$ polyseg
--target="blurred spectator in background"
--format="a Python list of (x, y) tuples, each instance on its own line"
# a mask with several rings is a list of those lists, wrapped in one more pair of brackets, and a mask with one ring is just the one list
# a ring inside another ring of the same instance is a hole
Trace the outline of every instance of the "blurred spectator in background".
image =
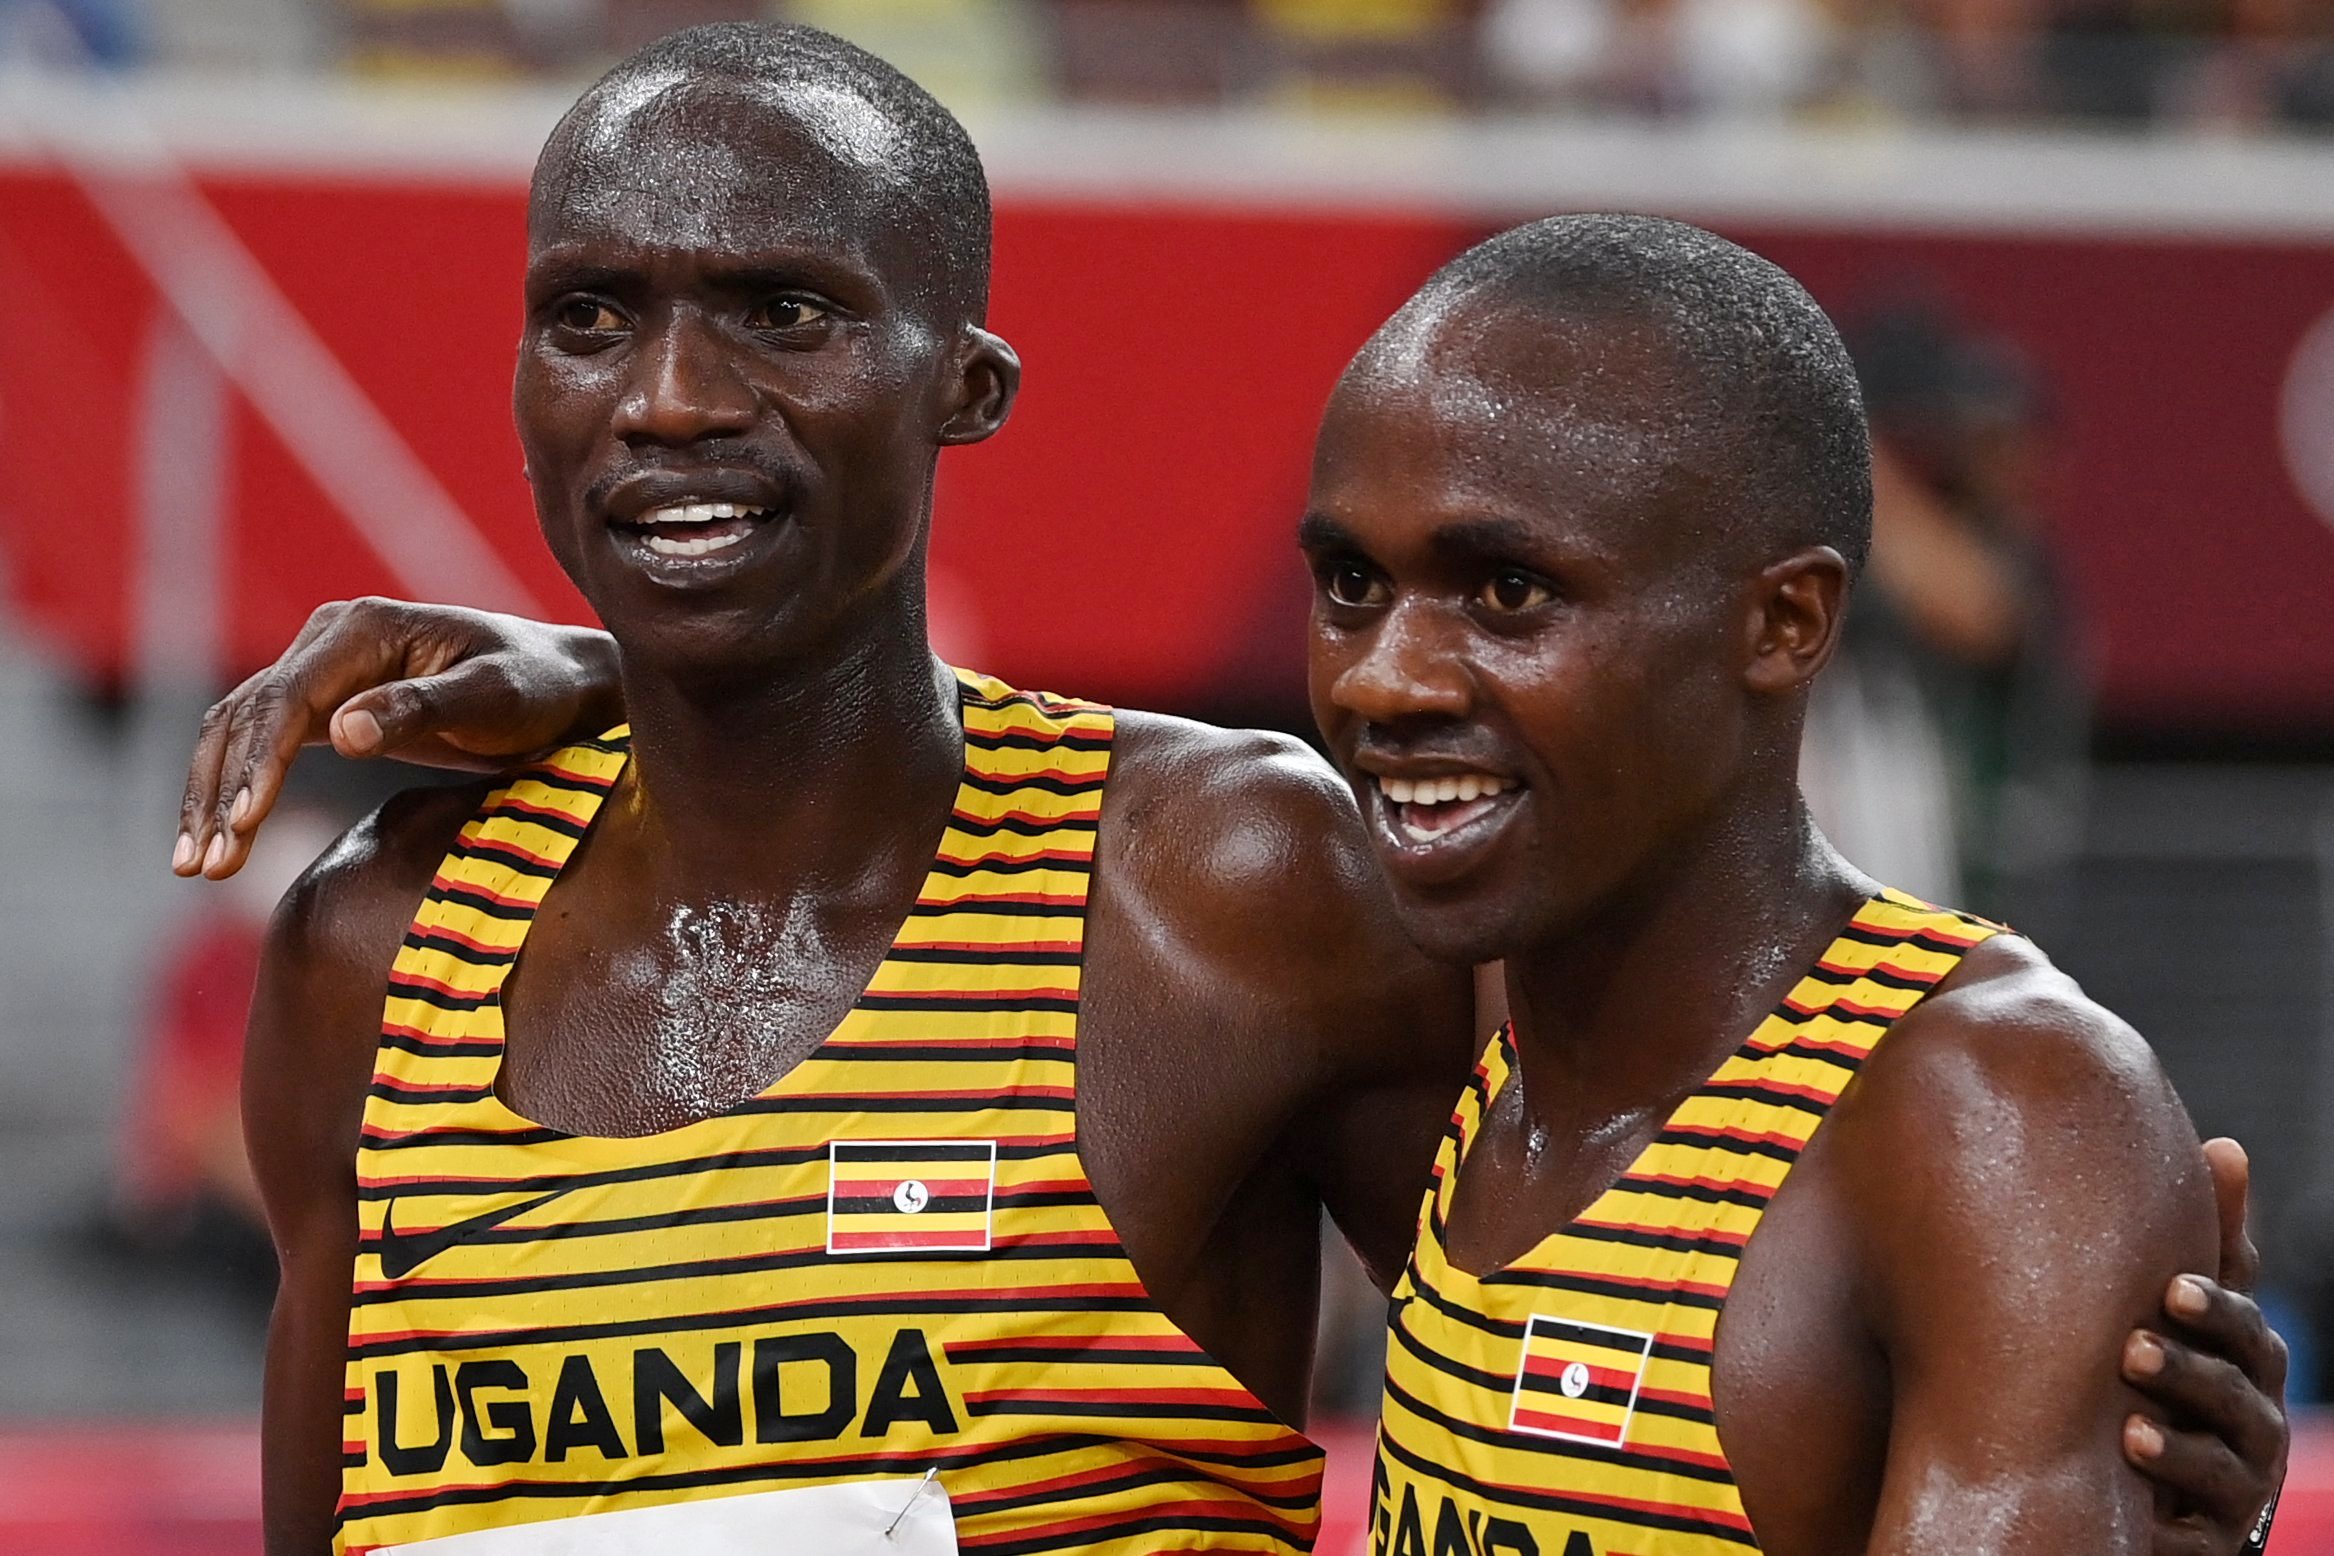
[(1181, 105), (1290, 104), (1338, 109), (1509, 109), (1681, 117), (1778, 115), (2029, 123), (2055, 118), (2247, 128), (2334, 126), (2334, 0), (0, 0), (0, 15), (59, 6), (93, 55), (109, 61), (202, 52), (203, 37), (292, 35), (368, 74), (585, 76), (651, 36), (702, 20), (761, 15), (803, 21), (854, 37), (961, 102), (1042, 98)]
[(2278, 122), (2320, 128), (2334, 127), (2334, 0), (2227, 0), (2230, 36), (2217, 48), (2201, 49), (2168, 93), (2166, 107), (2182, 120), (2216, 127), (2253, 128)]
[(1619, 110), (1647, 113), (1772, 113), (1809, 101), (1828, 84), (1836, 64), (1838, 19), (1818, 0), (1494, 0), (1485, 19), (1482, 43), (1505, 95), (1520, 105)]
[(1915, 883), (1909, 888), (2004, 915), (2022, 877), (2048, 872), (2076, 842), (2087, 731), (2086, 704), (2044, 532), (2040, 486), (2049, 446), (2044, 401), (2025, 363), (2008, 344), (1958, 330), (1936, 306), (1910, 303), (1880, 311), (1849, 332), (1876, 438), (1875, 519), (1872, 555), (1836, 668), (1819, 690), (1811, 717), (1807, 764), (1811, 798), (1828, 833), (1861, 868)]
[(347, 56), (353, 67), (373, 73), (500, 74), (531, 70), (566, 73), (591, 71), (656, 36), (697, 23), (762, 13), (763, 7), (731, 0), (339, 0), (347, 31)]

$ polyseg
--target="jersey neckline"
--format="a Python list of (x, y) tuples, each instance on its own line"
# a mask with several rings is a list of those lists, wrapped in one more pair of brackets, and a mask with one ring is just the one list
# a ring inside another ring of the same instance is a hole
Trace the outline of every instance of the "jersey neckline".
[[(485, 1009), (490, 1012), (491, 1030), (486, 1039), (495, 1046), (492, 1080), (480, 1105), (501, 1122), (537, 1134), (543, 1143), (601, 1150), (655, 1143), (732, 1118), (754, 1103), (786, 1095), (798, 1088), (809, 1060), (835, 1041), (855, 1012), (864, 1009), (869, 994), (886, 966), (898, 957), (918, 903), (930, 900), (942, 885), (941, 856), (954, 818), (980, 813), (984, 797), (976, 784), (965, 716), (966, 702), (977, 693), (968, 672), (951, 667), (957, 683), (956, 724), (959, 748), (958, 773), (947, 814), (942, 817), (926, 868), (866, 979), (836, 1020), (786, 1068), (757, 1090), (738, 1097), (713, 1112), (663, 1129), (636, 1134), (614, 1135), (566, 1130), (537, 1120), (508, 1103), (499, 1091), (508, 1045), (508, 1020), (503, 994), (522, 959), (536, 921), (597, 818), (607, 795), (591, 801), (578, 833), (551, 863), (554, 872), (520, 926), (516, 946), (494, 977)], [(631, 762), (629, 725), (618, 725), (599, 738), (618, 758), (608, 777), (609, 793)]]
[(1451, 1257), (1447, 1235), (1448, 1220), (1467, 1161), (1495, 1101), (1521, 1071), (1511, 1018), (1496, 1028), (1475, 1073), (1483, 1095), (1471, 1118), (1453, 1120), (1459, 1131), (1449, 1172), (1434, 1186), (1429, 1215), (1421, 1220), (1419, 1252), (1431, 1241), (1440, 1271), (1475, 1286), (1500, 1284), (1503, 1280), (1528, 1276), (1548, 1268), (1550, 1246), (1585, 1222), (1592, 1222), (1641, 1173), (1683, 1111), (1708, 1092), (1729, 1065), (1771, 1035), (1787, 1043), (1794, 1015), (1804, 1007), (1795, 1001), (1815, 974), (1841, 960), (1841, 946), (1851, 941), (1873, 909), (1883, 905), (1916, 912), (1941, 910), (1894, 888), (1883, 887), (1868, 894), (1768, 1011), (1757, 1021), (1713, 1071), (1673, 1107), (1645, 1146), (1573, 1216), (1546, 1232), (1521, 1254), (1483, 1272), (1470, 1270)]

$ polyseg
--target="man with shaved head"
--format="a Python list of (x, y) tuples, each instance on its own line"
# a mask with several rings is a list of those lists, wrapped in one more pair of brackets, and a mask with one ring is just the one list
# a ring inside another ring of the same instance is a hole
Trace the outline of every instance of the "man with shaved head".
[(1854, 370), (1829, 320), (1782, 270), (1702, 230), (1646, 217), (1566, 217), (1502, 233), (1446, 266), (1356, 357), (1328, 405), (1302, 537), (1316, 579), (1310, 677), (1316, 720), (1355, 793), (1408, 935), (1441, 961), (1504, 962), (1511, 1013), (1458, 1102), (1395, 1299), (1374, 1508), (1377, 1549), (1403, 1556), (1457, 1548), (1555, 1553), (2143, 1552), (2154, 1539), (2147, 1489), (2123, 1470), (2128, 1392), (2092, 1359), (2152, 1318), (2168, 1278), (2214, 1268), (2214, 1200), (2190, 1122), (2142, 1041), (2014, 934), (1876, 884), (1835, 853), (1812, 824), (1796, 780), (1808, 689), (1830, 654), (1869, 538), (1872, 463)]
[[(353, 832), (290, 893), (273, 929), (248, 1049), (247, 1129), (285, 1274), (269, 1344), (266, 1433), (269, 1550), (599, 1551), (1300, 1551), (1317, 1528), (1320, 1454), (1301, 1436), (1324, 1205), (1385, 1283), (1402, 1271), (1429, 1162), (1473, 1053), (1466, 969), (1418, 950), (1472, 953), (1510, 927), (1504, 902), (1461, 911), (1469, 940), (1419, 904), (1404, 850), (1486, 847), (1504, 881), (1557, 865), (1555, 896), (1579, 899), (1561, 828), (1510, 848), (1521, 765), (1366, 780), (1362, 798), (1295, 743), (1024, 692), (937, 663), (925, 641), (922, 577), (936, 451), (995, 433), (1019, 383), (1012, 351), (984, 326), (987, 197), (969, 142), (912, 83), (822, 33), (737, 24), (679, 34), (619, 67), (562, 121), (537, 168), (514, 408), (543, 535), (610, 636), (376, 602), (321, 611), (285, 661), (224, 703), (208, 725), (178, 865), (230, 874), (301, 741), (328, 721), (350, 748), (489, 755), (555, 748), (504, 780), (404, 796)], [(1507, 318), (1467, 303), (1395, 342), (1400, 371), (1356, 371), (1330, 416), (1312, 535), (1328, 595), (1318, 647), (1365, 666), (1450, 611), (1483, 628), (1432, 675), (1365, 674), (1354, 685), (1475, 680), (1474, 655), (1538, 653), (1505, 612), (1542, 610), (1537, 573), (1499, 564), (1459, 599), (1348, 620), (1457, 542), (1399, 531), (1347, 471), (1436, 499), (1415, 522), (1522, 525), (1572, 504), (1548, 459), (1626, 494), (1662, 493), (1661, 556), (1745, 540), (1691, 500), (1701, 445), (1655, 425), (1644, 374), (1673, 348), (1616, 302), (1609, 350), (1500, 354)], [(2173, 1420), (2135, 1461), (2164, 1484), (2161, 1549), (2232, 1550), (2283, 1449), (2273, 1371), (2252, 1305), (2208, 1283), (2183, 1335), (2247, 1363), (2259, 1383), (2168, 1338), (2149, 1386)], [(1696, 768), (1642, 791), (1579, 791), (1616, 867), (1705, 780)], [(1461, 714), (1385, 693), (1374, 713), (1330, 725), (1351, 760)], [(1644, 718), (1699, 763), (1660, 684), (1586, 639), (1581, 662), (1644, 687)], [(2112, 1392), (2119, 1336), (2091, 1324), (2064, 1358), (2091, 1397)], [(1775, 975), (1725, 942), (1680, 987)], [(1611, 1145), (1586, 1116), (1553, 1159), (1592, 1169)], [(1398, 405), (1418, 427), (1359, 452), (1349, 430)], [(1825, 622), (1825, 567), (1802, 560), (1784, 592)], [(1734, 563), (1713, 554), (1672, 594), (1687, 613)], [(1622, 1046), (1585, 1106), (1649, 1069)], [(1735, 937), (1799, 924), (1794, 906), (1718, 926)], [(1536, 447), (1491, 448), (1508, 404)], [(1472, 330), (1488, 355), (1455, 372), (1450, 342)], [(1554, 423), (1534, 407), (1582, 371)], [(1707, 715), (1726, 672), (1699, 664)]]

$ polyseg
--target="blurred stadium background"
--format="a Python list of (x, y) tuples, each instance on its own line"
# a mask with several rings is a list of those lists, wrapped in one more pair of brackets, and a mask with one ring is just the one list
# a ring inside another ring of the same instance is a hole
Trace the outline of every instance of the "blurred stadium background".
[[(2334, 0), (807, 0), (762, 11), (718, 0), (0, 0), (0, 1208), (0, 1549), (22, 1556), (255, 1551), (257, 1353), (269, 1282), (233, 1123), (235, 1055), (259, 926), (275, 890), (391, 776), (313, 763), (255, 868), (231, 888), (178, 884), (164, 870), (184, 750), (201, 705), (274, 652), (318, 601), (372, 590), (572, 615), (580, 608), (535, 542), (506, 411), (525, 174), (543, 131), (597, 65), (675, 25), (775, 13), (834, 27), (893, 59), (962, 111), (987, 156), (1000, 201), (995, 321), (1025, 354), (1029, 388), (1007, 438), (944, 463), (934, 601), (947, 651), (1022, 681), (1224, 719), (1303, 728), (1297, 629), (1305, 587), (1288, 542), (1318, 404), (1346, 355), (1434, 264), (1488, 229), (1561, 208), (1653, 209), (1708, 222), (1793, 268), (1849, 330), (1885, 450), (1879, 543), (1852, 650), (1820, 709), (1808, 778), (1837, 837), (1874, 872), (2025, 926), (2159, 1046), (2201, 1124), (2252, 1147), (2258, 1224), (2301, 1403), (2326, 1398), (2334, 1327)], [(1321, 1395), (1339, 1465), (1334, 1550), (1355, 1537), (1373, 1377), (1376, 1305), (1344, 1269), (1332, 1273)], [(2280, 1556), (2334, 1552), (2334, 1438), (2305, 1416)], [(1041, 551), (1060, 587), (1047, 614), (984, 614), (989, 586)]]

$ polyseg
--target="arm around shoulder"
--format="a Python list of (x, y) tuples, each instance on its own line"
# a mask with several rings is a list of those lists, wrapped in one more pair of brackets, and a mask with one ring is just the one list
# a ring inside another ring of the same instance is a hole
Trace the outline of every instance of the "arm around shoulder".
[(1155, 901), (1195, 901), (1205, 911), (1172, 915), (1187, 943), (1164, 965), (1228, 971), (1227, 994), (1272, 1032), (1275, 1063), (1296, 1069), (1274, 1088), (1295, 1101), (1284, 1145), (1381, 1285), (1389, 1287), (1408, 1254), (1436, 1142), (1477, 1047), (1468, 969), (1434, 965), (1404, 936), (1346, 784), (1315, 751), (1288, 737), (1133, 714), (1124, 720), (1141, 764), (1129, 763), (1105, 820), (1105, 880), (1117, 865)]
[(244, 1133), (281, 1273), (268, 1339), (263, 1424), (264, 1525), (269, 1556), (308, 1556), (328, 1549), (340, 1472), (345, 1334), (357, 1240), (355, 1151), (378, 1038), (387, 971), (437, 859), (475, 799), (475, 786), (403, 795), (338, 841), (287, 893), (271, 922), (247, 1033), (243, 1083)]
[(1903, 1020), (1857, 1082), (1859, 1096), (1834, 1119), (1834, 1170), (1846, 1174), (1866, 1321), (1887, 1358), (1893, 1398), (1887, 1468), (1869, 1550), (1875, 1555), (2148, 1551), (2152, 1524), (2148, 1490), (2123, 1464), (2120, 1428), (2134, 1401), (2112, 1364), (2132, 1326), (2154, 1320), (2165, 1284), (2175, 1272), (2213, 1269), (2216, 1220), (2205, 1161), (2185, 1111), (2146, 1044), (2022, 941), (2005, 937), (1984, 945), (1946, 986)]

